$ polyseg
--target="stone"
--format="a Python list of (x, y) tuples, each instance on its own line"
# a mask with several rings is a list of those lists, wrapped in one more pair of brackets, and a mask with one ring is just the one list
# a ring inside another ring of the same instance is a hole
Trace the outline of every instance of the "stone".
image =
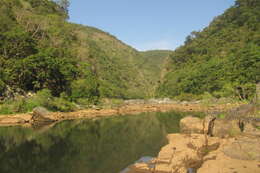
[[(258, 125), (255, 123), (245, 123), (244, 127), (243, 132), (244, 135), (251, 136), (256, 138), (260, 138), (260, 130), (255, 127), (258, 127)], [(260, 124), (259, 126), (260, 127)]]
[(183, 133), (189, 134), (192, 133), (199, 133), (199, 134), (204, 132), (203, 124), (203, 120), (200, 120), (202, 119), (195, 117), (189, 116), (187, 117), (186, 117), (180, 120), (180, 131)]
[[(152, 160), (150, 163), (138, 163), (131, 166), (128, 173), (167, 173), (171, 172), (182, 173), (187, 173), (188, 170), (195, 170), (202, 165), (203, 157), (208, 150), (214, 150), (218, 148), (219, 144), (218, 138), (210, 137), (212, 138), (205, 138), (205, 135), (199, 134), (170, 134), (167, 136), (169, 144), (163, 147), (159, 153), (157, 158)], [(156, 166), (150, 166), (154, 164)]]
[[(189, 172), (206, 173), (259, 173), (260, 171), (260, 139), (258, 135), (259, 130), (249, 123), (245, 123), (240, 120), (231, 120), (217, 119), (213, 116), (207, 116), (204, 120), (194, 117), (185, 117), (180, 122), (181, 131), (186, 133), (184, 134), (169, 134), (167, 137), (169, 142), (166, 146), (162, 147), (157, 157), (148, 163), (137, 163), (128, 168), (128, 173), (167, 173), (171, 172), (178, 173), (185, 173)], [(214, 137), (208, 136), (206, 132), (211, 133)], [(195, 133), (205, 133), (203, 134), (193, 134)]]
[(260, 162), (259, 158), (260, 152), (259, 153), (260, 147), (259, 137), (258, 139), (243, 137), (240, 138), (236, 139), (237, 138), (232, 138), (222, 139), (220, 147), (216, 150), (211, 152), (203, 158), (203, 163), (199, 169), (198, 168), (197, 173), (233, 173), (259, 173), (260, 171)]
[(224, 154), (234, 159), (245, 160), (256, 160), (260, 161), (260, 138), (241, 137), (240, 137), (235, 140), (235, 141), (230, 143), (230, 144), (223, 147), (223, 150)]
[(217, 119), (214, 121), (214, 125), (212, 131), (212, 136), (217, 137), (223, 138), (226, 137), (233, 137), (241, 134), (241, 129), (239, 127), (239, 120), (227, 120), (221, 119)]
[(55, 120), (51, 118), (51, 114), (46, 108), (42, 107), (37, 107), (33, 109), (33, 113), (32, 120), (34, 122), (54, 122)]

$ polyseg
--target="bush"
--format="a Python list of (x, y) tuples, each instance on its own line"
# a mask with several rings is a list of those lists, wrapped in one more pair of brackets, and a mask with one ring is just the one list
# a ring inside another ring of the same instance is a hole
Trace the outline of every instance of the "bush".
[(0, 114), (6, 114), (23, 113), (30, 112), (36, 107), (41, 106), (52, 111), (59, 111), (64, 112), (73, 111), (76, 109), (76, 105), (74, 103), (70, 102), (64, 98), (60, 97), (61, 98), (54, 97), (51, 95), (51, 91), (47, 89), (43, 89), (35, 94), (34, 96), (28, 98), (22, 97), (18, 97), (14, 100), (10, 100), (1, 105), (0, 106)]
[(60, 95), (62, 96), (60, 97), (53, 97), (50, 90), (46, 89), (42, 89), (44, 90), (39, 91), (35, 96), (29, 99), (28, 99), (27, 103), (31, 103), (28, 105), (34, 106), (32, 109), (37, 106), (42, 106), (50, 110), (55, 111), (60, 111), (64, 112), (71, 111), (75, 110), (75, 105), (67, 100), (66, 101), (66, 97), (64, 93)]
[(97, 103), (97, 102), (99, 98), (98, 94), (97, 85), (96, 81), (94, 79), (92, 80), (80, 79), (72, 82), (71, 89), (71, 97), (72, 101), (81, 102), (83, 98), (84, 100), (84, 104), (88, 104), (86, 103), (89, 102), (89, 104)]
[(0, 106), (0, 114), (6, 114), (21, 113), (25, 113), (31, 111), (30, 107), (26, 101), (26, 99), (22, 97), (18, 97), (18, 98), (15, 99), (17, 100), (8, 101), (1, 105)]
[(67, 112), (76, 110), (76, 107), (74, 103), (73, 105), (73, 103), (66, 100), (62, 98), (59, 98), (55, 97), (51, 103), (50, 102), (50, 106), (49, 109), (55, 111)]
[(4, 92), (6, 87), (5, 83), (1, 80), (0, 81), (0, 97)]
[(0, 105), (0, 114), (12, 114), (13, 112), (11, 108), (8, 104), (2, 104), (4, 105)]

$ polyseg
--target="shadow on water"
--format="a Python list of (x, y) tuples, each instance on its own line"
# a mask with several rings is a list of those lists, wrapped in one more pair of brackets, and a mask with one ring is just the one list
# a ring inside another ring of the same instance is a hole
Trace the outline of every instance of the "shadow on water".
[(95, 120), (76, 120), (64, 121), (53, 126), (46, 130), (37, 130), (28, 128), (16, 127), (4, 127), (0, 128), (0, 172), (3, 173), (116, 173), (123, 169), (143, 156), (156, 156), (161, 147), (166, 144), (166, 133), (178, 132), (179, 128), (179, 120), (186, 115), (179, 113), (171, 112), (169, 113), (145, 113), (138, 115), (124, 116), (107, 118)]

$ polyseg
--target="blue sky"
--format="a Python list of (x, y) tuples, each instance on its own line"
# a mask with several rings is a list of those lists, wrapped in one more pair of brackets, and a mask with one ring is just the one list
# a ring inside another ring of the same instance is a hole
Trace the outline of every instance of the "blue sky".
[(211, 22), (213, 18), (223, 13), (228, 8), (234, 4), (235, 0), (71, 0), (70, 13), (70, 21), (76, 23), (96, 27), (113, 35), (127, 44), (139, 50), (164, 49), (174, 49), (179, 46), (182, 45), (187, 35), (192, 31), (197, 31), (201, 30)]

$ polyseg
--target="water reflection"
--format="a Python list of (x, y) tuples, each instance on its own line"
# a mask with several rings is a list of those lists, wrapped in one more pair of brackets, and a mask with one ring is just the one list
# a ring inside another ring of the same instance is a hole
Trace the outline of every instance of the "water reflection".
[(41, 130), (18, 127), (4, 127), (0, 128), (0, 172), (3, 173), (115, 173), (119, 172), (132, 163), (143, 156), (156, 156), (161, 146), (166, 145), (166, 133), (178, 131), (178, 123), (183, 114), (173, 113), (146, 113), (134, 116), (125, 116), (94, 120), (81, 120), (65, 121), (57, 124), (47, 129)]

